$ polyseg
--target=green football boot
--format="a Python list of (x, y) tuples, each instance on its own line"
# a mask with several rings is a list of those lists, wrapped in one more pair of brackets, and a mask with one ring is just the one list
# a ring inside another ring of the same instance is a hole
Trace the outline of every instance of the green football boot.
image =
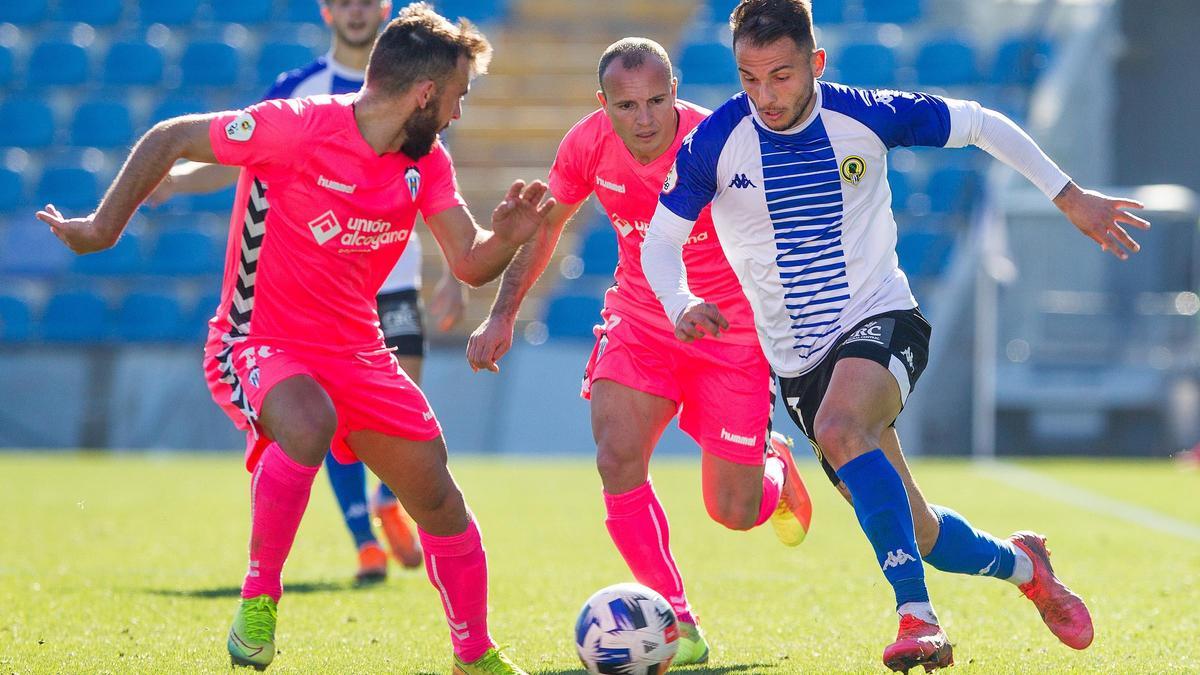
[(275, 652), (274, 637), (277, 615), (277, 604), (269, 595), (261, 595), (254, 598), (242, 600), (229, 633), (227, 644), (233, 666), (249, 666), (261, 671), (266, 669), (273, 659)]
[(497, 648), (493, 646), (483, 656), (469, 663), (464, 662), (455, 654), (452, 675), (529, 675), (526, 671), (519, 667)]
[(709, 646), (702, 632), (697, 624), (680, 621), (677, 625), (679, 632), (679, 645), (675, 658), (671, 661), (672, 666), (703, 664), (708, 663), (709, 653)]

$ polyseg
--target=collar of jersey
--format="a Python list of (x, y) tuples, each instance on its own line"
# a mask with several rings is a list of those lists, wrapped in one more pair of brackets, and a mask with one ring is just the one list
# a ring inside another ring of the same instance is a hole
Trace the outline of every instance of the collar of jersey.
[(750, 97), (746, 96), (753, 122), (760, 132), (785, 140), (793, 139), (809, 129), (820, 113), (823, 102), (823, 94), (819, 81), (814, 81), (814, 91), (815, 103), (808, 117), (795, 126), (783, 131), (776, 131), (767, 126), (760, 117), (754, 104)]
[(333, 54), (332, 48), (325, 54), (324, 59), (330, 70), (336, 77), (360, 82), (365, 79), (365, 71), (351, 68), (335, 60)]

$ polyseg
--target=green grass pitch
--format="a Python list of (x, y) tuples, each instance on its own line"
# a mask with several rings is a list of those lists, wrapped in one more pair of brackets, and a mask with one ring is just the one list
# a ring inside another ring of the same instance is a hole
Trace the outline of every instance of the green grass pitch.
[[(237, 455), (4, 454), (0, 461), (0, 673), (176, 673), (228, 671), (224, 642), (246, 561), (249, 480)], [(930, 501), (952, 506), (998, 536), (1026, 527), (1047, 533), (1059, 573), (1090, 603), (1098, 633), (1092, 648), (1080, 654), (1061, 645), (1046, 631), (1032, 606), (1004, 581), (929, 573), (929, 589), (955, 647), (956, 673), (1200, 672), (1200, 542), (1013, 487), (966, 462), (920, 461), (914, 469)], [(816, 503), (813, 528), (801, 548), (784, 549), (769, 531), (728, 532), (706, 518), (700, 496), (698, 461), (663, 460), (654, 464), (655, 485), (672, 520), (672, 546), (714, 650), (709, 667), (678, 670), (697, 673), (883, 672), (879, 654), (896, 630), (889, 591), (852, 514), (811, 461), (802, 468)], [(580, 672), (572, 643), (572, 625), (581, 603), (594, 589), (630, 578), (604, 531), (598, 478), (588, 458), (543, 460), (452, 457), (452, 468), (481, 524), (491, 569), (491, 632), (532, 673)], [(422, 571), (397, 571), (383, 586), (352, 588), (353, 552), (324, 476), (320, 476), (287, 569), (272, 673), (447, 673), (450, 665), (449, 641), (437, 598)], [(1022, 466), (1079, 488), (1200, 527), (1200, 474), (1163, 462), (1030, 462)]]

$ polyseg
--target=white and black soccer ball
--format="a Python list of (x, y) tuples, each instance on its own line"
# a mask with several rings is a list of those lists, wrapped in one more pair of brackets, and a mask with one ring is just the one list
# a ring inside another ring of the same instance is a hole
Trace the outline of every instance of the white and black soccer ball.
[(678, 649), (679, 637), (676, 617), (668, 602), (654, 590), (636, 583), (621, 583), (604, 588), (594, 594), (584, 603), (576, 624), (575, 637), (577, 651), (586, 670), (593, 675), (660, 675), (666, 672)]

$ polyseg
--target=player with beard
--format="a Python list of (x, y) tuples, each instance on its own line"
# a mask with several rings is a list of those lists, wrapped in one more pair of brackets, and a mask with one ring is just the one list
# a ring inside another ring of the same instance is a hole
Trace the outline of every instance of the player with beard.
[[(361, 90), (369, 53), (380, 28), (391, 13), (391, 0), (310, 0), (319, 3), (323, 19), (331, 31), (331, 50), (307, 66), (281, 74), (262, 100), (295, 98), (319, 94), (344, 94)], [(366, 470), (361, 462), (339, 463), (331, 452), (324, 461), (327, 475), (358, 554), (357, 582), (368, 582), (386, 579), (388, 560), (372, 529), (372, 515), (383, 530), (393, 557), (406, 567), (418, 567), (422, 560), (420, 545), (402, 508), (385, 483), (380, 482), (374, 494), (368, 499)], [(422, 252), (420, 238), (413, 237), (376, 296), (386, 344), (393, 349), (401, 366), (414, 382), (420, 385), (425, 347), (424, 324), (420, 297)], [(174, 195), (210, 192), (235, 184), (239, 172), (236, 167), (184, 161), (173, 168), (147, 201), (159, 204)], [(447, 268), (435, 290), (430, 312), (441, 331), (449, 330), (461, 319), (465, 305), (465, 289)]]
[(52, 204), (36, 215), (76, 254), (108, 249), (116, 242), (134, 211), (179, 158), (242, 167), (231, 224), (221, 302), (211, 323), (204, 368), (214, 399), (247, 435), (246, 468), (252, 472), (250, 560), (227, 645), (233, 664), (266, 668), (274, 658), (277, 605), (282, 593), (281, 572), (309, 499), (313, 479), (330, 447), (340, 461), (362, 460), (393, 489), (417, 525), (428, 575), (442, 602), (453, 647), (453, 673), (524, 673), (496, 648), (487, 631), (487, 564), (479, 530), (448, 468), (441, 428), (422, 392), (401, 369), (381, 335), (373, 294), (405, 249), (418, 211), (424, 216), (456, 276), (469, 284), (483, 284), (499, 275), (520, 246), (540, 228), (553, 204), (541, 182), (515, 182), (492, 214), (492, 230), (478, 227), (458, 193), (450, 157), (437, 134), (459, 116), (472, 75), (486, 72), (492, 47), (468, 21), (452, 24), (423, 3), (414, 3), (401, 11), (376, 40), (359, 93), (266, 101), (241, 111), (186, 116), (159, 123), (140, 139), (94, 214), (66, 220)]

